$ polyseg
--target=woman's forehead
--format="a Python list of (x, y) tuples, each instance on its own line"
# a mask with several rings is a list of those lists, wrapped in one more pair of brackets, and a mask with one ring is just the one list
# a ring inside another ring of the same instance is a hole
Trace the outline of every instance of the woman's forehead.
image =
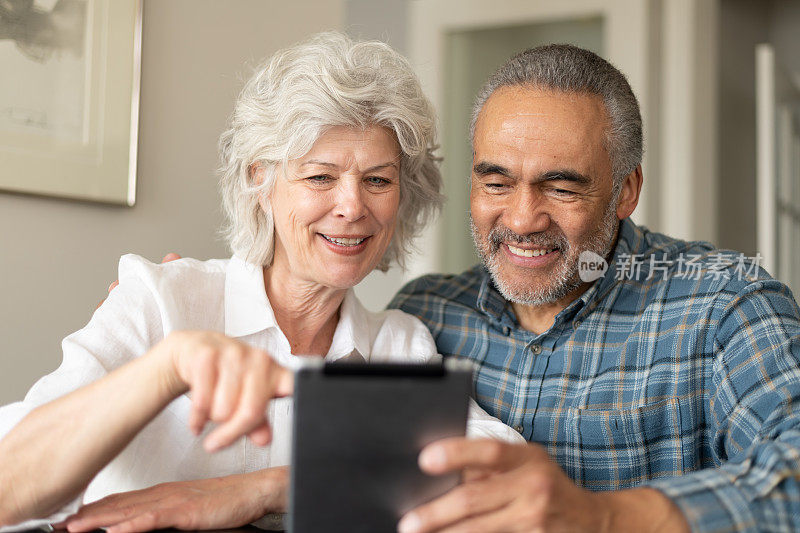
[(317, 139), (307, 153), (292, 161), (293, 166), (297, 167), (314, 166), (351, 166), (356, 163), (359, 167), (368, 168), (378, 166), (399, 167), (400, 146), (392, 130), (382, 126), (372, 125), (365, 128), (346, 126), (333, 126), (322, 133)]

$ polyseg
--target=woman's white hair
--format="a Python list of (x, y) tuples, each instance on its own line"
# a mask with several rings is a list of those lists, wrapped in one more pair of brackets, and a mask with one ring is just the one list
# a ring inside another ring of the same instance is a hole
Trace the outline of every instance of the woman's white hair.
[[(274, 225), (271, 211), (261, 209), (258, 195), (270, 193), (277, 175), (278, 166), (307, 153), (315, 142), (328, 128), (341, 125), (362, 128), (374, 125), (384, 126), (394, 132), (401, 149), (400, 174), (400, 201), (395, 234), (377, 268), (385, 271), (394, 260), (402, 267), (412, 240), (438, 211), (442, 203), (439, 159), (432, 154), (436, 148), (434, 111), (408, 61), (386, 44), (378, 41), (356, 42), (338, 32), (325, 32), (297, 45), (278, 51), (257, 70), (239, 95), (227, 130), (220, 137), (220, 183), (226, 220), (223, 231), (233, 253), (254, 264), (269, 266), (273, 261)], [(254, 181), (257, 166), (264, 170), (259, 173), (260, 184)]]

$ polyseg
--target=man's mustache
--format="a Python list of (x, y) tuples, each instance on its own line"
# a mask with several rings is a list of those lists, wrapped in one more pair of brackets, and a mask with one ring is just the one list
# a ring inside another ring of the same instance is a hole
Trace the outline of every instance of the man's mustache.
[(496, 252), (502, 243), (527, 244), (549, 249), (567, 250), (570, 245), (563, 233), (558, 232), (536, 233), (532, 233), (524, 235), (518, 234), (504, 226), (499, 225), (492, 228), (487, 237), (492, 252)]

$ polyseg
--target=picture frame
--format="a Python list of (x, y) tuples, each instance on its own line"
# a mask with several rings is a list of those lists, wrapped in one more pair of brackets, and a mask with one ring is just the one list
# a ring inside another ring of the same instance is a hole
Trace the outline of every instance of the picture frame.
[(141, 64), (142, 0), (9, 0), (0, 5), (0, 69), (13, 75), (0, 77), (0, 191), (133, 206), (136, 199), (136, 176), (138, 119)]

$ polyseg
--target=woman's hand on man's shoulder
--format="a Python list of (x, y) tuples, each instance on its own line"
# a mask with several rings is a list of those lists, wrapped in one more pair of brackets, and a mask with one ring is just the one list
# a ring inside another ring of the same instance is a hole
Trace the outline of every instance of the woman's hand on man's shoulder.
[[(170, 252), (163, 257), (161, 262), (162, 264), (170, 262), (182, 258), (178, 253)], [(107, 290), (109, 294), (120, 284), (118, 279), (110, 283)], [(106, 301), (103, 298), (97, 305), (95, 310), (99, 308)]]

